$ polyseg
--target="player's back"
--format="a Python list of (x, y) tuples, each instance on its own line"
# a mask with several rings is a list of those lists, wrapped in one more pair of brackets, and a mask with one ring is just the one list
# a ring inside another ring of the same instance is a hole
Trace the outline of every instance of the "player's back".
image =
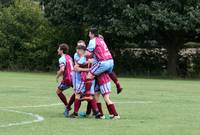
[(103, 61), (107, 60), (112, 59), (112, 56), (106, 44), (102, 38), (97, 38), (99, 37), (95, 38), (96, 46), (94, 52), (95, 55), (98, 61)]
[(72, 84), (72, 76), (73, 66), (73, 62), (72, 58), (68, 55), (66, 53), (65, 58), (66, 63), (65, 66), (64, 75), (63, 76), (63, 80), (67, 82), (68, 83)]
[(103, 73), (98, 76), (97, 77), (97, 81), (98, 85), (100, 85), (110, 82), (110, 78), (108, 74), (109, 73)]

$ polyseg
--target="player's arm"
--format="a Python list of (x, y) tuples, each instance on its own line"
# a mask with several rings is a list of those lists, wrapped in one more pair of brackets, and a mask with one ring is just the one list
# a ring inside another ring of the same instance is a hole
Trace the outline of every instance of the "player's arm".
[(85, 54), (85, 56), (90, 58), (91, 57), (93, 56), (93, 53), (87, 50)]
[(76, 70), (80, 72), (88, 72), (89, 70), (89, 68), (85, 68), (77, 67)]
[(93, 58), (86, 60), (86, 57), (81, 57), (76, 63), (80, 66), (93, 64), (94, 61)]
[(56, 79), (57, 83), (60, 76), (61, 77), (63, 75), (65, 66), (63, 65), (59, 67), (61, 68), (57, 71)]
[(85, 54), (86, 57), (92, 57), (93, 53), (94, 50), (96, 46), (96, 42), (94, 38), (93, 40), (90, 40), (88, 46), (87, 45), (87, 50)]
[(81, 68), (79, 64), (75, 64), (74, 69), (75, 71), (82, 72), (88, 72), (89, 70), (89, 68)]
[(66, 61), (63, 59), (59, 59), (59, 70), (57, 72), (56, 79), (57, 83), (60, 76), (61, 77), (63, 74), (65, 69)]

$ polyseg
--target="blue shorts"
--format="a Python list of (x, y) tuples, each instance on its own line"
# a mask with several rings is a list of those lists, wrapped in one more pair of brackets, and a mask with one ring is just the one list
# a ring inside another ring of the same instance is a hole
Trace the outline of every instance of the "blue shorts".
[[(85, 89), (85, 82), (81, 80), (81, 76), (80, 72), (74, 72), (73, 75), (72, 79), (73, 77), (73, 88), (76, 94), (77, 93), (84, 94), (86, 90)], [(91, 94), (94, 95), (95, 79), (92, 83), (92, 85), (90, 91)]]
[(106, 72), (111, 73), (113, 71), (114, 63), (113, 59), (109, 59), (111, 60), (101, 61), (99, 61), (93, 65), (90, 69), (90, 72), (95, 75), (97, 76), (101, 74), (102, 73)]
[[(90, 91), (90, 94), (93, 95), (94, 95), (95, 91), (95, 79), (94, 81), (93, 79), (92, 84)], [(84, 85), (81, 91), (81, 94), (84, 94), (86, 92), (85, 85)]]
[(71, 87), (72, 86), (67, 85), (65, 82), (61, 82), (58, 86), (58, 89), (62, 91), (63, 91)]
[(107, 94), (110, 94), (111, 92), (111, 82), (110, 82), (103, 84), (99, 86), (97, 83), (95, 87), (95, 92), (100, 92), (103, 96)]
[(76, 93), (80, 93), (81, 90), (83, 86), (81, 85), (84, 85), (84, 82), (81, 81), (81, 76), (80, 72), (73, 72), (72, 78), (73, 82), (73, 88)]

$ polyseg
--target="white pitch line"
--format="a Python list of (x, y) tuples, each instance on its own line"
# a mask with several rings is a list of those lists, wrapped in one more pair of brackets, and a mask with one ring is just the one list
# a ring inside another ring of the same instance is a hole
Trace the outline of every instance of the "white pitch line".
[[(7, 109), (23, 108), (35, 108), (46, 107), (55, 106), (64, 105), (61, 103), (55, 103), (53, 104), (48, 104), (40, 105), (36, 105), (22, 106), (16, 106), (4, 107), (0, 107), (0, 109), (6, 108)], [(122, 102), (118, 101), (114, 101), (114, 103), (119, 104), (150, 104), (154, 102), (151, 101), (120, 101)]]
[(122, 102), (118, 101), (114, 101), (114, 103), (121, 104), (150, 104), (154, 102), (151, 101), (128, 101)]
[(29, 121), (24, 121), (12, 123), (7, 124), (3, 125), (0, 125), (0, 128), (11, 127), (12, 126), (16, 126), (30, 124), (43, 121), (45, 119), (43, 117), (37, 114), (30, 113), (26, 112), (19, 111), (7, 109), (0, 109), (1, 110), (5, 111), (10, 112), (21, 114), (30, 116), (35, 118), (35, 120)]
[(16, 108), (35, 108), (46, 107), (55, 106), (62, 105), (62, 103), (54, 103), (56, 104), (51, 104), (41, 105), (37, 105), (23, 106), (16, 106), (4, 107), (0, 107), (0, 109), (3, 108), (11, 109)]
[[(31, 124), (36, 122), (40, 122), (44, 120), (44, 117), (40, 116), (41, 115), (25, 112), (13, 110), (9, 110), (11, 109), (18, 108), (38, 108), (43, 107), (58, 106), (63, 104), (61, 103), (55, 103), (53, 104), (48, 104), (40, 105), (20, 106), (16, 106), (4, 107), (0, 107), (0, 110), (10, 112), (21, 114), (22, 114), (34, 117), (35, 119), (36, 120), (29, 121), (25, 121), (13, 123), (11, 123), (4, 125), (0, 125), (0, 128), (15, 126), (22, 125)], [(116, 101), (113, 103), (120, 104), (145, 104), (154, 103), (151, 101), (123, 101), (125, 102), (121, 101), (122, 102), (118, 101)]]

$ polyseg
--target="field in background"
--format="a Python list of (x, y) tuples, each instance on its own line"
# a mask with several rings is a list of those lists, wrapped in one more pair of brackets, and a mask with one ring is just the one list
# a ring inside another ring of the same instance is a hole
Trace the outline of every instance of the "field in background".
[[(55, 93), (55, 89), (57, 85), (55, 80), (55, 76), (47, 74), (24, 73), (4, 72), (0, 72), (0, 135), (70, 135), (146, 135), (200, 135), (200, 81), (182, 80), (170, 80), (148, 79), (124, 78), (119, 78), (124, 88), (123, 94), (118, 95), (116, 94), (115, 87), (113, 87), (113, 92), (111, 97), (116, 103), (117, 110), (121, 116), (121, 120), (98, 120), (91, 118), (86, 118), (72, 119), (63, 117), (63, 107)], [(66, 92), (68, 99), (72, 92), (72, 88)], [(85, 103), (82, 104), (81, 111), (85, 111)], [(107, 111), (104, 104), (104, 112), (107, 113)]]

